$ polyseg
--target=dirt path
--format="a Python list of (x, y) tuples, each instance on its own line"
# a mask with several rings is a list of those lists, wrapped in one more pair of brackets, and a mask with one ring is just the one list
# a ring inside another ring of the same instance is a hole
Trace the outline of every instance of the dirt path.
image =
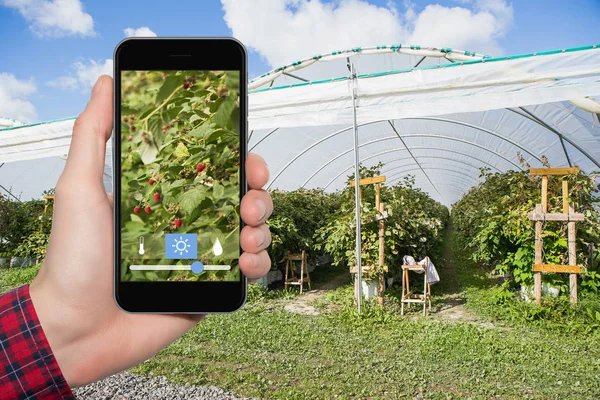
[(446, 321), (453, 322), (463, 322), (494, 329), (495, 325), (492, 322), (484, 321), (473, 313), (467, 310), (465, 306), (466, 300), (463, 296), (462, 290), (454, 262), (453, 248), (454, 249), (453, 241), (452, 226), (450, 225), (446, 231), (445, 236), (445, 247), (443, 257), (444, 265), (439, 271), (440, 277), (440, 283), (432, 286), (432, 294), (435, 295), (437, 290), (439, 296), (441, 296), (441, 304), (439, 298), (430, 315), (435, 318)]
[(310, 304), (322, 298), (330, 291), (344, 284), (350, 280), (350, 277), (348, 273), (341, 273), (330, 280), (318, 286), (318, 288), (305, 292), (294, 299), (291, 303), (286, 305), (284, 309), (289, 312), (307, 315), (319, 315), (318, 310)]
[[(440, 282), (432, 286), (433, 303), (432, 310), (428, 313), (429, 317), (448, 322), (458, 322), (467, 323), (488, 328), (497, 328), (492, 322), (484, 320), (469, 310), (465, 306), (466, 301), (454, 261), (453, 248), (454, 250), (452, 226), (450, 225), (445, 233), (445, 245), (443, 259), (438, 270), (440, 277)], [(313, 304), (318, 300), (322, 298), (330, 291), (350, 281), (349, 273), (341, 273), (310, 291), (306, 291), (284, 306), (285, 311), (306, 315), (319, 315), (319, 311)], [(408, 319), (416, 319), (421, 317), (421, 311), (417, 313), (408, 313)]]

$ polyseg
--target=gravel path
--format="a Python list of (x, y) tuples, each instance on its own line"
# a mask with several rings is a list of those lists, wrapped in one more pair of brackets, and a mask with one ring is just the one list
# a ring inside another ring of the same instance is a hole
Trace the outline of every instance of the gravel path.
[(144, 377), (127, 373), (116, 374), (103, 380), (74, 390), (73, 391), (78, 400), (109, 400), (133, 399), (156, 400), (170, 399), (209, 400), (240, 400), (249, 398), (236, 397), (235, 395), (213, 386), (189, 386), (170, 384), (165, 377)]

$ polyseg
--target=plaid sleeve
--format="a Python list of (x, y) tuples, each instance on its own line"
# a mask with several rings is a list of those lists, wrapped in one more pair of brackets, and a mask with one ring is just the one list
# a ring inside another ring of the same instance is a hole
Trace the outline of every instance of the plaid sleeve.
[(74, 399), (73, 394), (62, 374), (44, 333), (29, 294), (29, 286), (25, 285), (0, 296), (0, 399)]

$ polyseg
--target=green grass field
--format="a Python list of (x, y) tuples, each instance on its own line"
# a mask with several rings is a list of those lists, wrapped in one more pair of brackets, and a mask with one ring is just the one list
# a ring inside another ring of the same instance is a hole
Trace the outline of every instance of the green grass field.
[[(439, 399), (458, 398), (487, 399), (491, 398), (514, 399), (596, 399), (600, 397), (600, 332), (587, 310), (600, 309), (598, 299), (582, 299), (582, 304), (575, 308), (561, 300), (548, 301), (541, 307), (508, 299), (498, 299), (498, 285), (454, 251), (450, 240), (443, 261), (437, 264), (442, 281), (432, 287), (434, 305), (430, 316), (423, 318), (415, 306), (406, 317), (400, 317), (396, 290), (391, 290), (384, 309), (368, 303), (362, 316), (357, 315), (352, 304), (352, 286), (349, 281), (309, 302), (319, 311), (320, 315), (301, 315), (284, 310), (285, 305), (299, 301), (302, 297), (279, 291), (264, 291), (252, 287), (249, 304), (236, 314), (210, 316), (176, 342), (153, 358), (133, 369), (134, 374), (164, 375), (173, 382), (192, 384), (214, 385), (242, 395), (271, 399), (352, 399), (359, 398), (386, 399), (409, 398)], [(314, 272), (315, 286), (320, 286), (347, 271), (331, 268)], [(1, 270), (2, 290), (20, 283), (13, 271)], [(34, 269), (28, 269), (22, 277), (31, 278)]]

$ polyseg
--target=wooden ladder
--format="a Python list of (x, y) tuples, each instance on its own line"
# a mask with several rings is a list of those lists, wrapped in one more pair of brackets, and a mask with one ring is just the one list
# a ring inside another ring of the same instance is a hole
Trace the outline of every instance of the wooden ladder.
[[(427, 301), (429, 304), (429, 310), (431, 310), (431, 287), (428, 280), (427, 268), (426, 265), (417, 264), (411, 265), (404, 264), (402, 267), (402, 286), (401, 309), (401, 314), (403, 317), (405, 302), (408, 306), (412, 303), (423, 303), (423, 316), (426, 316), (427, 312)], [(424, 283), (423, 294), (419, 294), (411, 292), (409, 277), (409, 271), (419, 272), (424, 274)]]
[[(311, 290), (311, 282), (309, 274), (307, 260), (307, 256), (304, 249), (301, 254), (293, 254), (289, 251), (285, 258), (286, 262), (285, 283), (285, 289), (287, 290), (289, 286), (300, 286), (300, 293), (304, 292), (303, 291), (303, 284), (307, 282), (308, 290)], [(295, 273), (295, 268), (293, 264), (294, 261), (300, 261), (300, 273), (298, 278)]]
[[(577, 303), (578, 299), (577, 290), (577, 274), (582, 274), (582, 267), (576, 264), (576, 229), (575, 222), (584, 220), (584, 214), (575, 212), (573, 206), (568, 203), (568, 181), (563, 177), (562, 184), (563, 213), (547, 213), (548, 186), (548, 177), (552, 175), (574, 175), (578, 174), (580, 170), (576, 167), (570, 168), (530, 168), (530, 176), (542, 176), (541, 199), (541, 204), (537, 204), (535, 210), (528, 215), (529, 220), (535, 221), (535, 262), (533, 266), (534, 278), (534, 288), (536, 303), (541, 305), (542, 289), (542, 273), (570, 273), (570, 299), (571, 303)], [(568, 223), (568, 265), (543, 264), (543, 259), (542, 236), (542, 226), (544, 221), (563, 221)]]

